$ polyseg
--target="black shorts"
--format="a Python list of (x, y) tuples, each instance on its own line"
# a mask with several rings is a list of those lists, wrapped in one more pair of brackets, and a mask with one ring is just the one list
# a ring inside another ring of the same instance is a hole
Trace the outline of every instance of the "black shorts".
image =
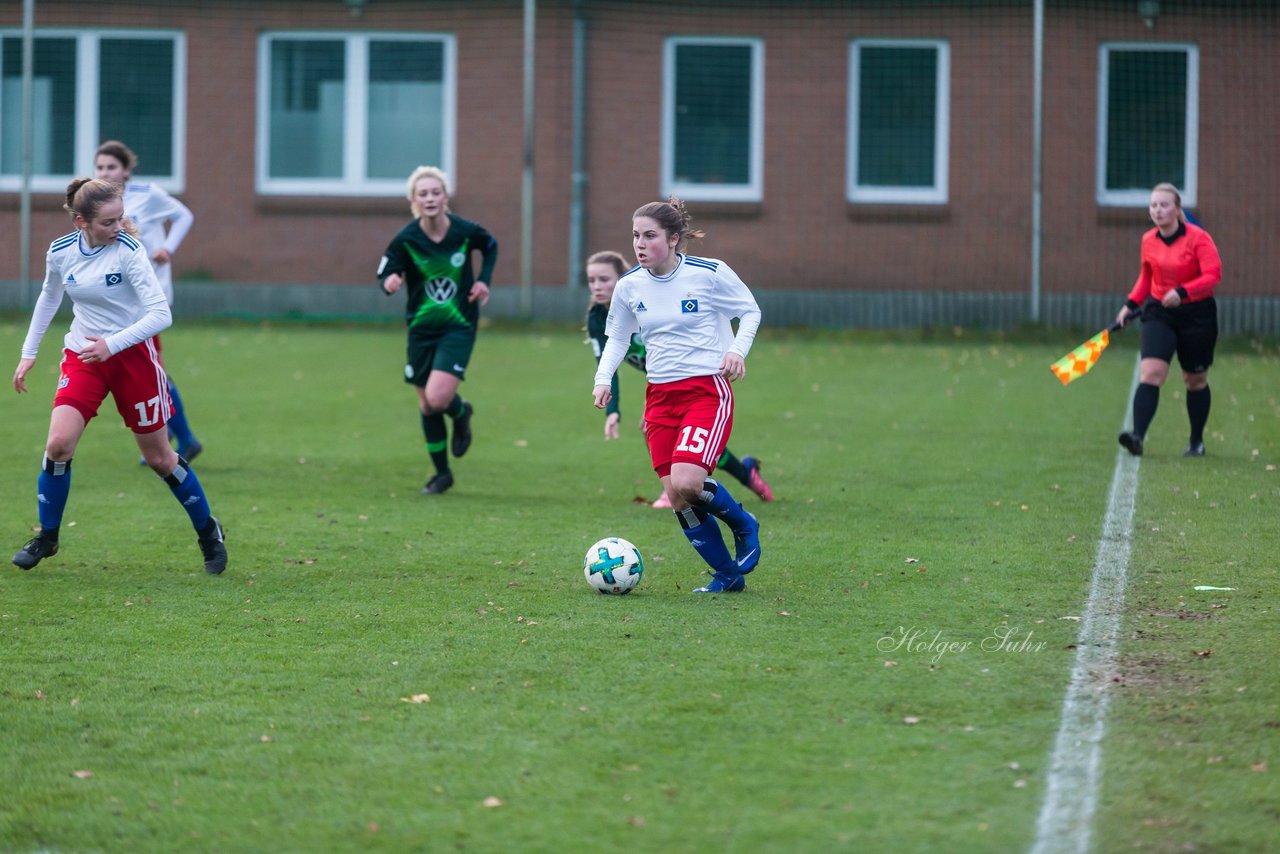
[(1206, 371), (1212, 365), (1218, 332), (1216, 303), (1213, 297), (1205, 300), (1183, 304), (1173, 309), (1167, 309), (1160, 302), (1150, 299), (1142, 306), (1141, 357), (1159, 359), (1168, 363), (1176, 352), (1182, 371), (1193, 374)]
[(476, 338), (475, 330), (459, 328), (447, 331), (442, 335), (427, 337), (417, 336), (410, 332), (408, 339), (406, 366), (404, 373), (406, 382), (424, 388), (432, 371), (442, 371), (456, 376), (461, 380), (465, 379), (465, 373)]

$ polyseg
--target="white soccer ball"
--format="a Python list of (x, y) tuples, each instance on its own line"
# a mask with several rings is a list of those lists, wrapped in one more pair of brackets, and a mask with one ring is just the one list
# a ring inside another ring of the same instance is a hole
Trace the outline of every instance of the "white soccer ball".
[(597, 542), (588, 549), (584, 559), (584, 575), (588, 583), (602, 594), (627, 594), (640, 583), (643, 572), (643, 560), (637, 548), (627, 540), (616, 537), (608, 537)]

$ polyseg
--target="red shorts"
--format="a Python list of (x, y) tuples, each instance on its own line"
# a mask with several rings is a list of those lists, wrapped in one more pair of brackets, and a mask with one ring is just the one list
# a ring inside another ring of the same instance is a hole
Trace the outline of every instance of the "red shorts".
[(728, 442), (733, 420), (733, 395), (729, 382), (719, 375), (692, 378), (668, 383), (647, 385), (645, 423), (646, 437), (654, 469), (660, 477), (669, 475), (673, 462), (693, 463), (712, 473)]
[(100, 405), (109, 393), (114, 398), (117, 409), (128, 427), (135, 433), (144, 434), (163, 429), (171, 414), (171, 402), (167, 391), (168, 383), (153, 339), (149, 339), (116, 354), (104, 362), (85, 364), (73, 351), (65, 350), (61, 364), (61, 373), (53, 406), (69, 405), (78, 410), (87, 422), (96, 416)]

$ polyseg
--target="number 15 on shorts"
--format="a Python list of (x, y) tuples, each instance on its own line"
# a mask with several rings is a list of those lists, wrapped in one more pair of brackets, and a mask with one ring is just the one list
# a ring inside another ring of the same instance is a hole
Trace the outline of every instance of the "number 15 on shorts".
[(680, 432), (680, 438), (675, 450), (697, 455), (704, 452), (709, 435), (709, 431), (702, 427), (684, 426)]

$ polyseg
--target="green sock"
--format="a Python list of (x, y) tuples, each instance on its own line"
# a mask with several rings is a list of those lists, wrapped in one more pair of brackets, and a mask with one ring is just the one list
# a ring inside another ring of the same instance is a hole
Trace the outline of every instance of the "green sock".
[(726, 447), (719, 460), (716, 467), (726, 472), (742, 483), (749, 486), (749, 475), (747, 470), (736, 456)]

